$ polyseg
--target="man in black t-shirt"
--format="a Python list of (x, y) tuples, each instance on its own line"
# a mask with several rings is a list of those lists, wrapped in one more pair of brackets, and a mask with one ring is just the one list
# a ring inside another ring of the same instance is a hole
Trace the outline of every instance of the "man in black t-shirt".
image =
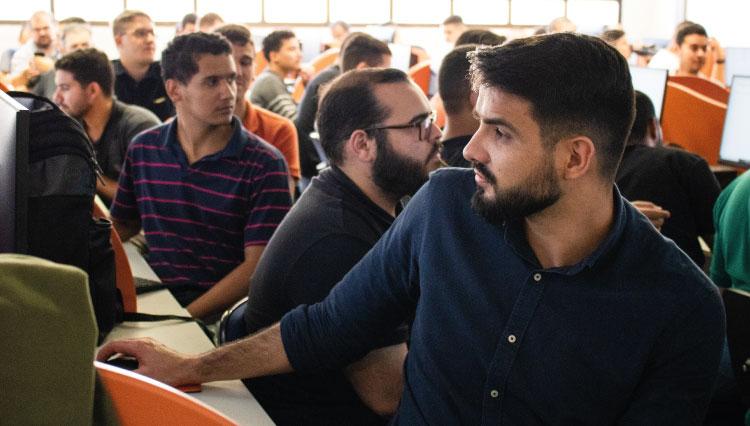
[(661, 147), (661, 131), (651, 100), (643, 93), (636, 91), (636, 118), (617, 175), (616, 182), (624, 197), (631, 201), (638, 200), (646, 200), (655, 203), (670, 212), (670, 217), (665, 221), (661, 230), (663, 235), (673, 240), (699, 267), (703, 267), (705, 258), (698, 240), (700, 235), (710, 247), (713, 237), (712, 208), (720, 192), (720, 186), (705, 160), (698, 156), (680, 149)]
[(55, 102), (62, 110), (82, 123), (95, 149), (97, 161), (104, 173), (97, 181), (97, 193), (107, 204), (114, 199), (118, 181), (128, 146), (135, 135), (160, 123), (158, 117), (148, 110), (134, 105), (127, 105), (113, 98), (113, 82), (114, 76), (111, 64), (105, 53), (93, 48), (88, 48), (69, 53), (55, 63), (55, 77), (56, 89), (53, 97)]
[[(366, 254), (393, 222), (402, 197), (414, 193), (438, 165), (437, 144), (442, 132), (433, 124), (428, 101), (402, 71), (381, 69), (348, 73), (333, 82), (321, 103), (318, 123), (323, 147), (333, 165), (317, 177), (288, 214), (270, 241), (252, 279), (245, 318), (248, 332), (253, 333), (274, 324), (286, 313), (301, 304), (311, 304), (322, 300), (336, 283)], [(300, 374), (296, 373), (246, 380), (247, 386), (277, 424), (384, 424), (397, 407), (402, 389), (401, 369), (406, 351), (404, 329), (399, 329), (379, 344), (380, 348), (342, 370)]]
[(175, 115), (175, 108), (167, 94), (161, 74), (161, 64), (153, 59), (156, 51), (155, 35), (152, 21), (148, 15), (140, 11), (126, 10), (116, 17), (112, 25), (113, 33), (120, 58), (112, 61), (115, 74), (115, 92), (118, 99), (123, 103), (138, 105), (151, 111), (164, 121)]

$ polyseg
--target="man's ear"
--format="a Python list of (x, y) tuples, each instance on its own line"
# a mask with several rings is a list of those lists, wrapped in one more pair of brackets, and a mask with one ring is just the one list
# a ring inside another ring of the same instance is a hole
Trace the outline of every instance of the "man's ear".
[(122, 41), (122, 37), (125, 35), (123, 34), (119, 34), (114, 37), (116, 46), (118, 49), (121, 47)]
[(102, 92), (101, 87), (97, 82), (91, 82), (85, 87), (84, 91), (90, 103), (91, 102), (96, 98), (96, 96), (101, 95)]
[(182, 98), (182, 87), (181, 83), (174, 79), (167, 79), (165, 82), (165, 86), (166, 92), (171, 101), (175, 103)]
[(358, 129), (353, 132), (345, 144), (345, 155), (350, 158), (355, 159), (361, 162), (369, 163), (374, 161), (376, 157), (377, 147), (375, 139), (370, 137), (364, 130)]
[(593, 142), (588, 136), (578, 135), (563, 140), (557, 143), (554, 149), (556, 159), (559, 159), (562, 164), (563, 170), (563, 178), (571, 180), (585, 176), (593, 171), (597, 163), (595, 160), (596, 156), (596, 148)]

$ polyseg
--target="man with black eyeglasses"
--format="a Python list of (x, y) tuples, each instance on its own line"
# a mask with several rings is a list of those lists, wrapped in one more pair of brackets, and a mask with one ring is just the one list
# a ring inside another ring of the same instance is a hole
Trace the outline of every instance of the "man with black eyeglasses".
[(160, 63), (154, 60), (156, 49), (154, 28), (150, 17), (144, 12), (133, 10), (126, 10), (116, 17), (113, 23), (113, 33), (120, 58), (112, 61), (115, 72), (115, 93), (118, 100), (125, 103), (137, 105), (150, 110), (163, 121), (175, 115), (175, 108), (167, 94), (162, 80)]
[[(318, 123), (322, 144), (333, 165), (315, 178), (272, 237), (251, 280), (248, 303), (245, 312), (246, 332), (251, 334), (272, 325), (300, 304), (310, 304), (322, 300), (342, 277), (367, 253), (394, 221), (403, 196), (413, 194), (427, 179), (428, 173), (438, 167), (437, 144), (442, 132), (434, 125), (428, 100), (403, 72), (393, 69), (369, 69), (349, 72), (335, 80), (323, 96)], [(341, 424), (373, 425), (386, 423), (399, 404), (403, 382), (401, 372), (406, 351), (404, 327), (392, 329), (375, 343), (368, 354), (342, 368), (301, 374), (285, 374), (246, 380), (246, 384), (274, 421), (278, 425)], [(241, 344), (234, 346), (239, 357), (244, 350)], [(238, 372), (236, 378), (246, 377)]]

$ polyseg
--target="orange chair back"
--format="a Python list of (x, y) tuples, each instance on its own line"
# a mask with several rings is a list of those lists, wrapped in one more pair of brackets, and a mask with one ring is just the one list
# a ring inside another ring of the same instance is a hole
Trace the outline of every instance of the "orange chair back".
[(211, 407), (184, 393), (150, 378), (125, 370), (99, 362), (94, 362), (96, 369), (112, 401), (121, 425), (127, 426), (165, 425), (196, 426), (200, 425), (211, 426), (223, 426), (236, 425), (237, 423)]
[(685, 76), (670, 76), (667, 80), (682, 85), (699, 93), (712, 99), (725, 104), (728, 102), (729, 94), (729, 90), (724, 86), (715, 82), (715, 81), (699, 77)]
[[(311, 66), (314, 71), (312, 76), (310, 76), (311, 79), (328, 67), (334, 64), (339, 59), (339, 48), (334, 47), (328, 49), (322, 53), (312, 61)], [(297, 79), (293, 91), (292, 96), (295, 102), (299, 103), (301, 100), (304, 93), (305, 87), (301, 79)]]
[[(115, 260), (116, 285), (122, 296), (124, 312), (137, 312), (137, 300), (132, 272), (121, 239), (113, 227), (111, 231), (111, 235), (110, 239), (114, 254)], [(102, 218), (109, 219), (106, 208), (97, 196), (94, 203), (93, 214), (94, 218)]]
[(429, 90), (431, 74), (430, 65), (430, 61), (426, 60), (416, 64), (409, 69), (408, 74), (411, 79), (420, 87), (426, 96), (429, 96)]
[(262, 50), (258, 50), (255, 56), (254, 73), (256, 77), (264, 71), (268, 64)]
[(440, 129), (444, 129), (446, 120), (446, 114), (444, 106), (441, 98), (439, 94), (435, 94), (430, 100), (431, 108), (435, 111), (436, 115), (435, 123)]
[(684, 85), (675, 82), (670, 79), (667, 84), (662, 119), (662, 124), (665, 141), (679, 145), (687, 150), (703, 157), (708, 163), (713, 165), (718, 163), (718, 157), (724, 121), (726, 114), (727, 104), (714, 99)]

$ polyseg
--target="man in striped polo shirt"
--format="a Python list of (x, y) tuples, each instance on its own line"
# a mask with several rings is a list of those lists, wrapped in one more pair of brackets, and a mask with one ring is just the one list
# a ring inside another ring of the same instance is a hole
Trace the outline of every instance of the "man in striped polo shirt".
[(115, 227), (124, 241), (143, 228), (150, 250), (147, 261), (164, 283), (198, 290), (175, 294), (194, 317), (202, 318), (218, 313), (247, 294), (250, 278), (268, 240), (289, 209), (291, 202), (287, 181), (288, 173), (284, 158), (278, 150), (245, 131), (233, 113), (236, 96), (236, 72), (230, 44), (217, 34), (193, 33), (175, 38), (162, 53), (162, 74), (169, 97), (175, 104), (177, 115), (172, 122), (145, 132), (135, 137), (128, 150), (111, 212)]

